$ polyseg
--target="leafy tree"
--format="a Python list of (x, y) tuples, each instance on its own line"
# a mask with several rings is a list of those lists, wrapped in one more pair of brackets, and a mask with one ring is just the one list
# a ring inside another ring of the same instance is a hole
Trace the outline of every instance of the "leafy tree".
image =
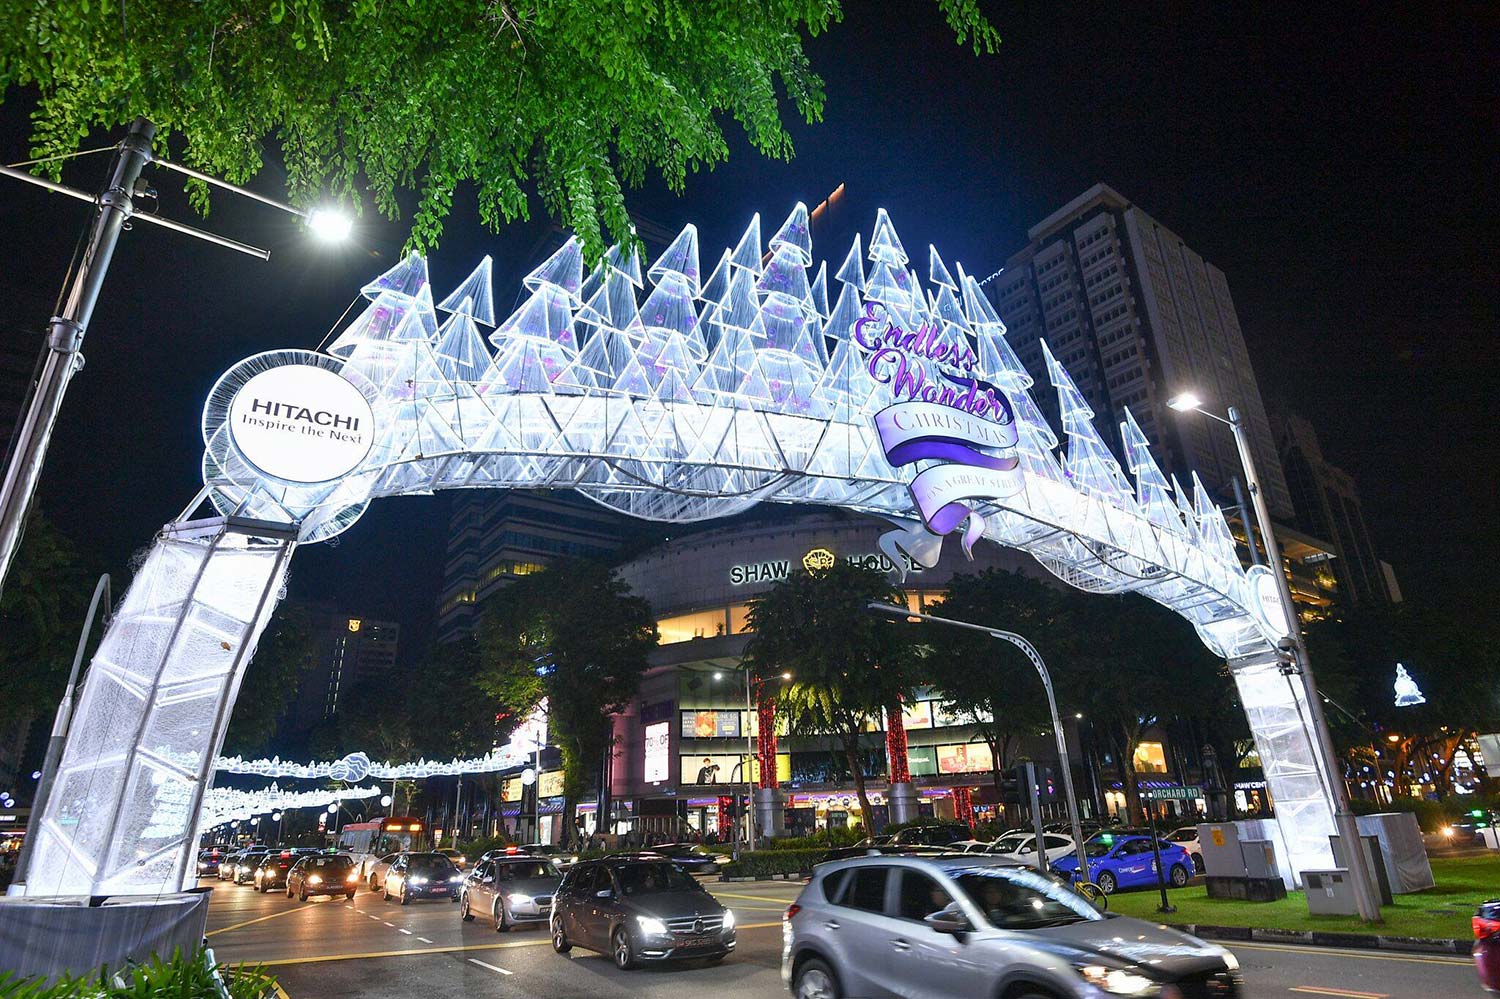
[[(1050, 732), (1051, 724), (1043, 689), (1029, 661), (1015, 647), (980, 633), (948, 627), (924, 628), (923, 636), (931, 648), (925, 667), (925, 677), (940, 690), (957, 715), (976, 726), (991, 751), (995, 786), (999, 790), (1002, 773), (1014, 764), (1013, 751), (1022, 738)], [(1054, 627), (1059, 595), (1056, 589), (1018, 573), (989, 569), (978, 574), (954, 576), (937, 614), (1021, 633), (1041, 648), (1048, 645)]]
[(244, 676), (225, 738), (224, 749), (226, 753), (250, 756), (263, 752), (275, 733), (277, 722), (295, 695), (302, 677), (312, 663), (315, 652), (310, 620), (305, 608), (292, 603), (282, 603), (276, 610), (262, 635)]
[(467, 758), (489, 752), (497, 743), (497, 715), (503, 710), (500, 701), (484, 690), (478, 681), (482, 668), (482, 652), (477, 638), (469, 637), (456, 642), (437, 645), (427, 662), (413, 670), (406, 685), (404, 704), (416, 753), (429, 759)]
[[(732, 117), (762, 155), (786, 160), (793, 150), (781, 118), (783, 98), (810, 124), (820, 119), (824, 103), (823, 83), (810, 67), (802, 45), (842, 16), (837, 0), (745, 0), (733, 3), (685, 3), (680, 0), (408, 0), (400, 3), (230, 0), (70, 3), (18, 0), (0, 8), (0, 88), (29, 84), (40, 92), (32, 146), (37, 157), (72, 152), (98, 127), (119, 126), (142, 114), (179, 139), (184, 162), (243, 183), (265, 166), (268, 139), (278, 144), (292, 201), (311, 206), (325, 190), (348, 202), (367, 186), (380, 213), (395, 219), (400, 192), (419, 191), (412, 242), (435, 245), (459, 182), (475, 185), (481, 219), (492, 228), (529, 214), (528, 190), (539, 193), (547, 211), (577, 232), (593, 255), (601, 249), (603, 228), (617, 241), (631, 234), (622, 191), (654, 171), (679, 192), (688, 173), (726, 160), (729, 148), (720, 123)], [(1000, 40), (973, 0), (936, 0), (958, 40), (979, 54), (995, 52)]]
[[(94, 581), (85, 570), (74, 544), (38, 513), (32, 515), (0, 601), (0, 672), (6, 679), (0, 702), (0, 731), (38, 717), (50, 718), (61, 700)], [(100, 608), (101, 620), (110, 610), (106, 607)]]
[(1070, 591), (1059, 594), (1059, 612), (1054, 618), (1056, 651), (1043, 651), (1058, 689), (1059, 700), (1089, 718), (1119, 764), (1129, 817), (1137, 820), (1143, 816), (1135, 768), (1135, 752), (1146, 729), (1195, 710), (1196, 691), (1205, 676), (1217, 676), (1226, 684), (1222, 663), (1205, 648), (1188, 623), (1170, 610), (1133, 593), (1116, 599)]
[[(610, 715), (622, 709), (636, 691), (658, 637), (650, 604), (632, 594), (607, 566), (585, 561), (562, 562), (517, 580), (486, 612), (480, 627), (481, 666), (477, 682), (505, 708), (522, 715), (547, 698), (550, 741), (560, 750), (564, 775), (564, 815), (571, 816), (575, 806), (600, 771), (612, 738)], [(577, 831), (566, 821), (563, 834), (571, 841)]]
[(836, 739), (849, 766), (867, 825), (873, 812), (867, 794), (860, 741), (868, 722), (879, 719), (882, 712), (910, 696), (920, 652), (910, 630), (869, 613), (867, 603), (878, 601), (904, 604), (904, 597), (881, 572), (841, 560), (829, 569), (793, 574), (750, 602), (747, 618), (753, 633), (746, 647), (744, 664), (763, 682), (772, 682), (787, 670), (793, 674), (777, 696), (776, 709), (793, 736), (830, 735)]

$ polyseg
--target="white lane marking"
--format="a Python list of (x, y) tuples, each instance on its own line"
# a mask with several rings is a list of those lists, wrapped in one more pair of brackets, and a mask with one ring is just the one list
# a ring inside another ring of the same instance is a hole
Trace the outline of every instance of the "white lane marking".
[(505, 976), (512, 976), (513, 972), (487, 963), (474, 958), (469, 958), (468, 961), (479, 966), (495, 972)]
[(382, 920), (383, 924), (394, 929), (395, 925), (391, 922)]
[(425, 943), (430, 944), (435, 943), (432, 940), (424, 937), (417, 937), (418, 940)]
[(402, 928), (398, 928), (398, 932), (404, 934), (408, 935), (412, 935), (412, 931)]

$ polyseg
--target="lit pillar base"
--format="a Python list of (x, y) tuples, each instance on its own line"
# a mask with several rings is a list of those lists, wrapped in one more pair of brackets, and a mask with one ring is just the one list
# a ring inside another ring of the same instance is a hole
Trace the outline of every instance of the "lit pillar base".
[(785, 804), (783, 792), (778, 788), (756, 788), (753, 793), (757, 835), (763, 838), (777, 838), (785, 835)]
[(918, 796), (912, 784), (908, 782), (897, 782), (889, 785), (886, 794), (889, 811), (889, 818), (892, 823), (903, 823), (913, 821), (919, 817)]

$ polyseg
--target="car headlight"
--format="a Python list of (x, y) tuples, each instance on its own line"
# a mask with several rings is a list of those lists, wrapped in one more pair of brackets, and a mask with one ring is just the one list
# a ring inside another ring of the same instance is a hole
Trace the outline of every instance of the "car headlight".
[(307, 883), (310, 885), (317, 885), (322, 883), (322, 878), (318, 875), (310, 875), (307, 879)]
[(1114, 969), (1099, 965), (1085, 965), (1078, 968), (1081, 975), (1089, 984), (1109, 994), (1127, 996), (1137, 996), (1147, 994), (1156, 984), (1153, 980), (1134, 972), (1123, 969)]
[(723, 914), (722, 929), (727, 930), (735, 929), (736, 921), (733, 913), (730, 909), (725, 909)]
[(346, 881), (349, 883), (356, 883), (358, 879), (358, 874), (352, 872), (347, 876)]
[(520, 893), (513, 893), (508, 895), (509, 902), (513, 905), (528, 905), (532, 903), (532, 897), (528, 895)]
[(420, 876), (414, 876), (407, 879), (413, 884), (418, 885), (427, 883), (427, 878)]
[(449, 878), (450, 883), (457, 883), (461, 882), (465, 879), (462, 874), (455, 874)]
[(669, 931), (664, 921), (658, 918), (643, 916), (637, 916), (637, 922), (642, 932), (648, 935), (659, 936), (668, 935)]
[(1221, 955), (1225, 963), (1227, 970), (1233, 972), (1238, 971), (1240, 966), (1236, 956), (1227, 950), (1223, 950)]

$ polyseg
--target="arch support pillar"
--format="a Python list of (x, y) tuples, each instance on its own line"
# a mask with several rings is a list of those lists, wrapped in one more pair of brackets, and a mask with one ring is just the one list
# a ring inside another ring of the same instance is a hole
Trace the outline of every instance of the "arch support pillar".
[(192, 886), (196, 877), (195, 855), (200, 809), (246, 665), (281, 593), (287, 562), (298, 541), (296, 526), (229, 516), (167, 525), (158, 536), (110, 624), (90, 665), (46, 808), (34, 822), (30, 879), (14, 895), (164, 894)]

